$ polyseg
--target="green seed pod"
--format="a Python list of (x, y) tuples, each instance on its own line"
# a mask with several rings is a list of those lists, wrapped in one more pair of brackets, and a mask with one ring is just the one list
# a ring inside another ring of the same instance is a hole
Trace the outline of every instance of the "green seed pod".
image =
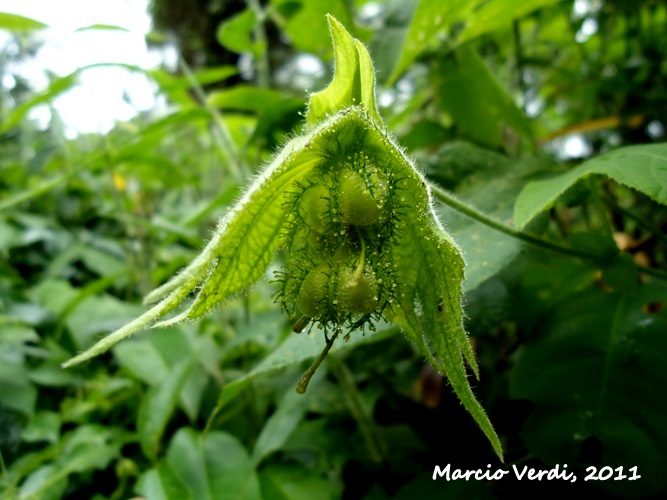
[(378, 307), (378, 285), (375, 273), (372, 268), (366, 266), (360, 274), (357, 270), (351, 267), (345, 267), (340, 270), (338, 276), (338, 284), (336, 297), (339, 311), (344, 313), (361, 314), (368, 314), (374, 312)]
[(332, 271), (331, 267), (325, 264), (320, 264), (308, 274), (301, 284), (297, 298), (296, 303), (300, 311), (306, 316), (312, 318), (318, 318), (327, 306), (328, 298), (329, 282), (332, 275)]
[(341, 174), (338, 186), (338, 210), (341, 222), (347, 225), (364, 227), (378, 223), (384, 219), (383, 206), (387, 193), (386, 187), (380, 180), (377, 174), (371, 174), (368, 185), (360, 174), (350, 169), (345, 169)]
[(320, 184), (312, 186), (303, 192), (299, 204), (299, 213), (301, 217), (308, 226), (315, 231), (321, 234), (325, 232), (330, 221), (330, 213), (329, 202), (330, 194), (328, 188)]

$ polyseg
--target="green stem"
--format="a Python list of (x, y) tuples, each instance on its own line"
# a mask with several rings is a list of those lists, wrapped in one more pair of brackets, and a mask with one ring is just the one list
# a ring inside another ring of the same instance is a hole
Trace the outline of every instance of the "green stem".
[(254, 55), (256, 59), (257, 75), (257, 82), (259, 87), (264, 88), (270, 87), (270, 71), (267, 48), (268, 46), (266, 34), (264, 27), (265, 14), (258, 0), (247, 0), (248, 7), (255, 11), (255, 16), (256, 20), (254, 28), (255, 47)]
[[(565, 255), (576, 257), (589, 260), (598, 260), (599, 256), (558, 245), (517, 230), (512, 228), (507, 225), (497, 221), (481, 212), (477, 209), (460, 200), (453, 195), (438, 187), (431, 185), (431, 191), (438, 200), (451, 207), (457, 211), (473, 219), (498, 231), (520, 240), (541, 248)], [(642, 272), (663, 279), (667, 280), (667, 272), (637, 264), (637, 268)]]
[(593, 208), (597, 213), (603, 231), (609, 240), (613, 240), (614, 228), (607, 212), (601, 196), (599, 187), (593, 182), (593, 179), (589, 178), (588, 180), (588, 187), (592, 194)]
[(2, 451), (0, 449), (0, 473), (2, 473), (2, 477), (7, 478), (7, 471), (5, 463), (2, 455)]
[(245, 169), (239, 158), (239, 155), (232, 138), (231, 133), (225, 123), (222, 116), (219, 111), (209, 104), (208, 100), (202, 87), (196, 79), (189, 66), (183, 58), (179, 58), (179, 65), (200, 103), (213, 117), (213, 122), (218, 132), (212, 136), (216, 139), (214, 143), (219, 151), (228, 161), (229, 166), (233, 174), (237, 180), (242, 181), (244, 177), (242, 173)]
[(436, 198), (442, 202), (469, 217), (498, 231), (536, 246), (567, 255), (582, 258), (594, 258), (590, 254), (558, 245), (530, 235), (521, 231), (516, 230), (503, 223), (499, 222), (484, 214), (477, 209), (456, 198), (453, 194), (449, 193), (438, 187), (431, 186), (431, 190)]
[(338, 381), (347, 404), (353, 417), (357, 423), (373, 461), (379, 464), (383, 459), (383, 448), (382, 443), (376, 433), (372, 422), (364, 406), (353, 377), (347, 366), (337, 357), (333, 355), (328, 359), (328, 365)]
[(333, 336), (328, 340), (325, 347), (318, 357), (308, 369), (303, 376), (297, 385), (296, 392), (300, 394), (304, 394), (312, 377), (324, 359), (325, 359), (329, 352), (340, 331), (337, 329)]
[(639, 216), (621, 206), (612, 199), (606, 196), (602, 197), (602, 201), (628, 218), (636, 222), (641, 227), (650, 233), (663, 243), (667, 244), (667, 238), (660, 229), (655, 227), (647, 222)]

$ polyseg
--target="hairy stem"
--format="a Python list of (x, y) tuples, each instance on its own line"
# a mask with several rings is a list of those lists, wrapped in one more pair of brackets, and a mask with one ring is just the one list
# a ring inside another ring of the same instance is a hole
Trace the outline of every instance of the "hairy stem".
[[(576, 257), (589, 260), (598, 260), (599, 256), (573, 249), (549, 242), (513, 228), (490, 217), (473, 207), (460, 200), (452, 194), (438, 187), (431, 185), (431, 190), (435, 198), (459, 212), (498, 231), (541, 248), (565, 255)], [(659, 278), (667, 280), (667, 272), (657, 269), (637, 264), (637, 268), (642, 272)]]

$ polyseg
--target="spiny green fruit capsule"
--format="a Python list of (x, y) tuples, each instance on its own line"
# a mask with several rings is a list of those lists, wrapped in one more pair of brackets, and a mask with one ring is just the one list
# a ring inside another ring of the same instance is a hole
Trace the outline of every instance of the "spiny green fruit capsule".
[(317, 318), (325, 311), (328, 304), (329, 286), (330, 279), (333, 275), (332, 268), (325, 264), (321, 264), (311, 271), (302, 282), (296, 301), (296, 305), (303, 314), (311, 318)]
[(375, 273), (371, 267), (367, 265), (362, 268), (342, 263), (334, 268), (327, 264), (320, 264), (307, 274), (301, 285), (296, 301), (297, 306), (303, 315), (315, 319), (340, 318), (354, 314), (370, 314), (377, 310), (379, 304), (377, 279)]
[(369, 266), (365, 266), (362, 272), (358, 269), (346, 267), (340, 270), (338, 277), (338, 284), (336, 298), (339, 310), (349, 313), (356, 314), (367, 314), (371, 313), (377, 309), (379, 301), (378, 296), (378, 285), (375, 273)]
[(319, 184), (306, 189), (301, 196), (299, 207), (299, 214), (305, 223), (312, 229), (320, 234), (324, 233), (327, 229), (328, 224), (330, 220), (330, 210), (329, 205), (330, 193), (328, 188), (323, 185)]
[(374, 173), (369, 176), (368, 182), (357, 172), (350, 169), (344, 169), (340, 175), (337, 197), (338, 205), (338, 214), (342, 223), (346, 225), (365, 227), (381, 222), (384, 218), (383, 206), (387, 195), (387, 189), (385, 184), (381, 182), (378, 175)]

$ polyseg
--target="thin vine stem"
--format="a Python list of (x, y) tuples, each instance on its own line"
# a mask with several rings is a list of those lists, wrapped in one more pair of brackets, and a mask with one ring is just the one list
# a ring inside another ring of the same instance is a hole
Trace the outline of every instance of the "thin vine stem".
[[(565, 255), (594, 261), (599, 259), (599, 256), (585, 252), (555, 244), (515, 229), (488, 216), (477, 209), (460, 200), (452, 194), (436, 186), (431, 185), (431, 190), (435, 198), (459, 212), (473, 219), (498, 231), (520, 240), (541, 248)], [(653, 276), (659, 278), (667, 280), (667, 272), (657, 269), (637, 264), (637, 268), (642, 272)]]
[(210, 104), (202, 87), (196, 79), (190, 67), (182, 57), (179, 57), (179, 66), (192, 89), (197, 99), (205, 110), (208, 111), (213, 118), (213, 123), (218, 133), (213, 135), (214, 140), (214, 144), (223, 156), (227, 158), (229, 167), (236, 179), (242, 181), (247, 173), (247, 169), (243, 162), (239, 157), (239, 153), (233, 141), (232, 136), (220, 112)]
[(380, 463), (384, 460), (385, 448), (384, 444), (374, 427), (373, 423), (364, 405), (351, 372), (344, 362), (336, 356), (332, 355), (327, 359), (329, 367), (339, 382), (344, 398), (353, 417), (357, 423), (372, 459), (375, 463)]
[(606, 196), (601, 198), (604, 203), (605, 203), (614, 209), (622, 213), (626, 217), (633, 220), (641, 227), (652, 234), (657, 239), (663, 243), (667, 244), (667, 238), (660, 229), (647, 222), (635, 213), (621, 206), (614, 200)]
[(259, 87), (266, 88), (270, 87), (270, 69), (267, 50), (268, 44), (266, 33), (264, 25), (265, 21), (265, 13), (258, 0), (247, 0), (247, 5), (255, 11), (256, 19), (254, 29), (255, 43), (258, 48), (255, 52), (257, 73), (257, 82)]

